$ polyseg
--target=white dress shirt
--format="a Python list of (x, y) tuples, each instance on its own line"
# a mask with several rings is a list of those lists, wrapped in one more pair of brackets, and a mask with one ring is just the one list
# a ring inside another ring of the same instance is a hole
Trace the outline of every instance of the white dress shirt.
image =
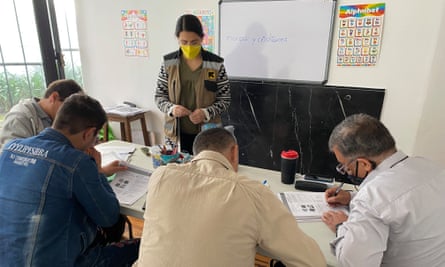
[(337, 258), (341, 266), (361, 266), (422, 267), (445, 266), (445, 195), (443, 191), (445, 187), (445, 174), (444, 169), (433, 163), (422, 158), (410, 157), (399, 151), (379, 164), (376, 169), (371, 172), (361, 185), (359, 191), (352, 200), (350, 204), (350, 214), (348, 220), (338, 228), (337, 237), (332, 243)]

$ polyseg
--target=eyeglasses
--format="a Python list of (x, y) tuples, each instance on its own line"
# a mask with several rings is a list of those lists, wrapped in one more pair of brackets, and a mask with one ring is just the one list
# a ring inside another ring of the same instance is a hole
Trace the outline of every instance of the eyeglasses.
[(336, 171), (341, 174), (344, 175), (346, 175), (348, 171), (348, 166), (352, 163), (358, 159), (355, 158), (353, 159), (347, 163), (345, 164), (339, 163), (336, 167)]

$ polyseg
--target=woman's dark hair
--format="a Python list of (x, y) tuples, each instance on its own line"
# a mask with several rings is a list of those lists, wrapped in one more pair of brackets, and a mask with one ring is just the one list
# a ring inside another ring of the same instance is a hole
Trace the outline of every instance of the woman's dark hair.
[(200, 21), (196, 16), (189, 14), (185, 14), (178, 18), (176, 25), (175, 35), (179, 38), (179, 34), (183, 31), (192, 32), (196, 33), (200, 38), (204, 38), (204, 34), (201, 22)]

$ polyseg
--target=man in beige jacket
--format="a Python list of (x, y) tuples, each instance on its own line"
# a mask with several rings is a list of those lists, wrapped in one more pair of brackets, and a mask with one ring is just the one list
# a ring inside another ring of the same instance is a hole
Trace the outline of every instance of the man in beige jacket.
[(46, 128), (50, 127), (60, 107), (66, 98), (75, 93), (85, 93), (78, 83), (70, 79), (62, 79), (51, 82), (41, 99), (36, 97), (22, 100), (14, 106), (11, 109), (5, 116), (0, 133), (0, 147), (1, 147), (10, 140), (18, 138), (25, 138), (37, 135)]
[(261, 183), (237, 174), (238, 164), (238, 146), (234, 137), (230, 132), (222, 128), (214, 128), (202, 132), (196, 137), (193, 147), (195, 158), (188, 164), (171, 164), (159, 168), (152, 174), (148, 187), (144, 227), (141, 242), (138, 266), (253, 266), (257, 247), (261, 248), (274, 258), (282, 261), (287, 266), (326, 266), (326, 262), (316, 242), (301, 231), (295, 219), (273, 193)]

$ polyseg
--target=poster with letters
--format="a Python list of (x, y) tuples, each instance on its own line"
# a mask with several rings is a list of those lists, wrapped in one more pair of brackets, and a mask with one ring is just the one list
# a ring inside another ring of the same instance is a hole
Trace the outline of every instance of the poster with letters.
[(374, 4), (360, 4), (340, 6), (339, 11), (338, 47), (337, 50), (337, 66), (374, 66), (377, 62), (382, 40), (383, 25), (383, 21), (385, 10), (385, 3), (376, 3)]
[(148, 57), (148, 49), (147, 26), (147, 10), (121, 10), (121, 17), (123, 37), (123, 44), (124, 52), (125, 56), (134, 57)]

